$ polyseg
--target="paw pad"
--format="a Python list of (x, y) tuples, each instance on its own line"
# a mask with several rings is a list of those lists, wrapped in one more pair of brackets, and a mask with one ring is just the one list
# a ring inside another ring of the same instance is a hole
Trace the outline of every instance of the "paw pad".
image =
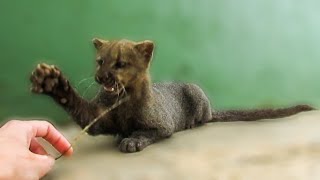
[[(62, 76), (61, 72), (57, 67), (53, 65), (49, 65), (43, 63), (39, 64), (38, 64), (34, 71), (32, 73), (30, 79), (32, 83), (32, 89), (31, 87), (32, 92), (38, 93), (57, 94), (59, 90), (60, 91), (68, 91), (69, 87), (69, 84), (67, 80)], [(61, 103), (66, 103), (67, 99), (63, 98), (59, 101), (61, 101)]]

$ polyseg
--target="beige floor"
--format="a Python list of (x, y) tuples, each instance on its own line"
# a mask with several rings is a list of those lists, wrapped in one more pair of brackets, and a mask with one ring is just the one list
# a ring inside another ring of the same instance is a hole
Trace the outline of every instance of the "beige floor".
[[(320, 179), (320, 111), (313, 111), (282, 119), (266, 120), (255, 122), (213, 123), (202, 127), (174, 134), (171, 138), (165, 140), (150, 146), (141, 152), (130, 154), (120, 153), (114, 143), (113, 138), (104, 136), (94, 137), (84, 136), (76, 147), (74, 156), (70, 158), (63, 158), (57, 161), (55, 168), (51, 174), (45, 179), (64, 180), (102, 180), (106, 179), (115, 180), (137, 179), (142, 180), (172, 179), (195, 180), (209, 179), (216, 180), (230, 179), (235, 180), (283, 180), (288, 179), (293, 180), (297, 179), (306, 180)], [(73, 127), (64, 130), (65, 135), (70, 139), (80, 131)]]

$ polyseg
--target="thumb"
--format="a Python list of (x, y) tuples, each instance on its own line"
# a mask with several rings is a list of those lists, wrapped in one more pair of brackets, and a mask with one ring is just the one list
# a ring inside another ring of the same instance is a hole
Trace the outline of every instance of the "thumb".
[(46, 175), (53, 167), (55, 162), (54, 158), (48, 155), (44, 155), (34, 154), (34, 168), (36, 172), (39, 176), (39, 178), (40, 178)]

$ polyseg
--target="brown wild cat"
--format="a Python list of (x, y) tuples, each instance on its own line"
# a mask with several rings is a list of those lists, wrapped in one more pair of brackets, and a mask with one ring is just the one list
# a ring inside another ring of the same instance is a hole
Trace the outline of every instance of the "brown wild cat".
[(133, 152), (140, 151), (149, 145), (161, 139), (169, 137), (175, 132), (199, 126), (207, 122), (228, 121), (250, 121), (262, 119), (277, 118), (288, 116), (304, 111), (309, 111), (314, 109), (307, 105), (300, 105), (288, 108), (278, 109), (242, 110), (234, 110), (219, 112), (212, 110), (210, 102), (201, 88), (194, 84), (180, 83), (152, 83), (150, 79), (149, 69), (154, 49), (154, 45), (152, 41), (134, 42), (126, 40), (114, 41), (108, 41), (94, 38), (93, 43), (97, 51), (96, 62), (96, 82), (100, 84), (102, 89), (94, 100), (88, 101), (80, 97), (71, 86), (70, 83), (56, 66), (41, 64), (38, 65), (31, 75), (32, 87), (33, 92), (46, 94), (51, 97), (72, 116), (75, 122), (83, 128), (87, 125), (105, 109), (111, 106), (120, 99), (126, 96), (130, 96), (129, 100), (111, 111), (94, 124), (88, 131), (89, 134), (94, 135), (104, 134), (107, 135), (118, 135), (122, 138), (120, 142), (119, 147), (122, 152)]

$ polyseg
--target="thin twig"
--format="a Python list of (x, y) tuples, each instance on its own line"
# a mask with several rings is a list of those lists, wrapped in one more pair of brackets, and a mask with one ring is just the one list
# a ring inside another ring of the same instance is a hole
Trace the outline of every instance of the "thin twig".
[(130, 96), (126, 96), (118, 101), (110, 107), (105, 110), (98, 116), (89, 123), (83, 130), (79, 132), (77, 136), (75, 136), (69, 148), (60, 155), (54, 159), (57, 160), (63, 156), (64, 156), (66, 152), (68, 152), (71, 147), (75, 145), (78, 140), (79, 140), (81, 136), (87, 132), (87, 130), (105, 115), (112, 110), (119, 106), (123, 103), (129, 100), (130, 98)]

